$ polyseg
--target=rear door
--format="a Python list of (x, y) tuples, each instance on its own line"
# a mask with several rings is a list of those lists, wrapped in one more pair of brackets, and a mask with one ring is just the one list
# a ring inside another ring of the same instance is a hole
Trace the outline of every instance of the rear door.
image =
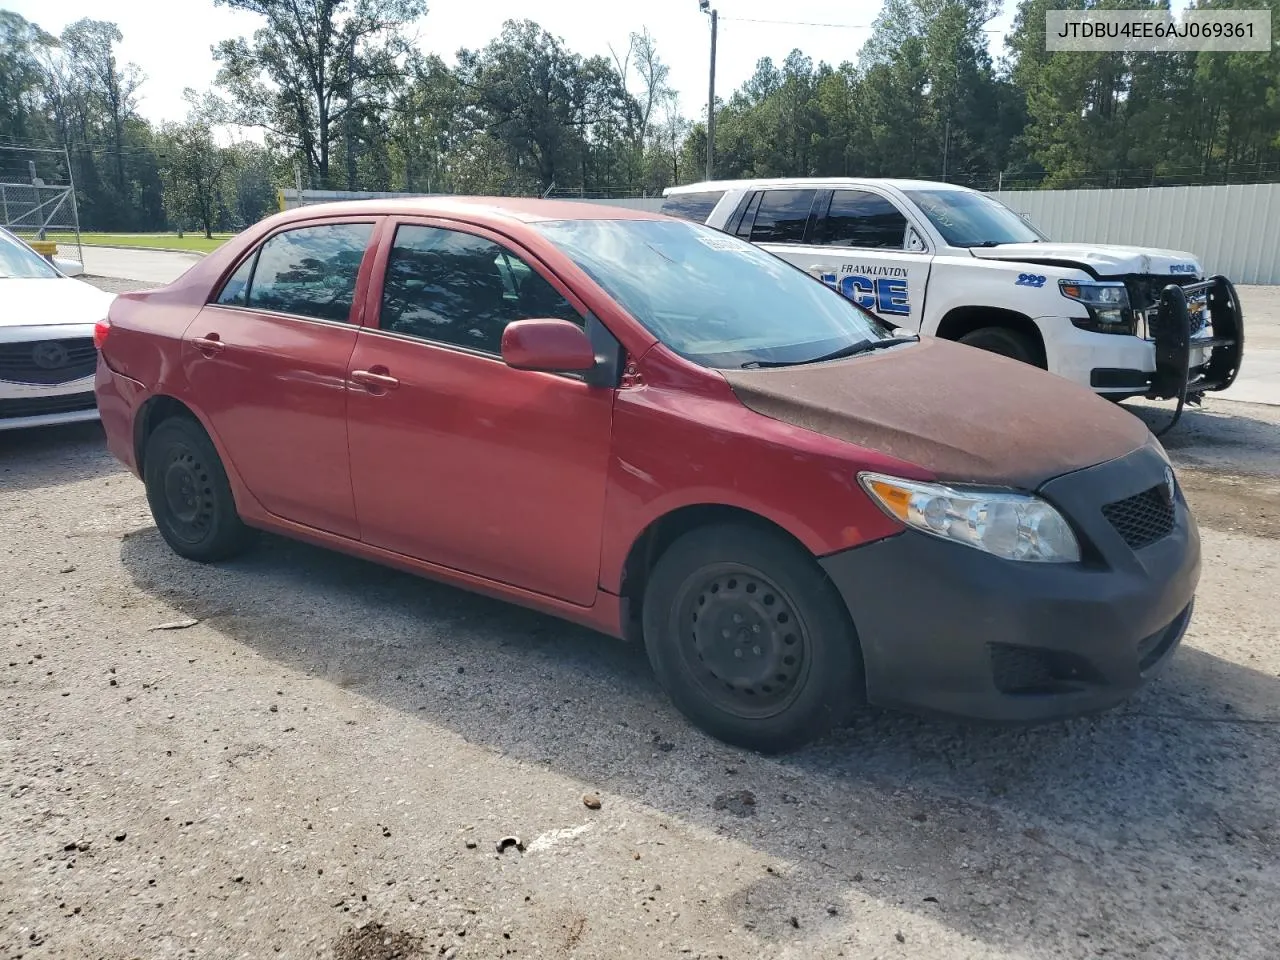
[(588, 385), (582, 377), (513, 370), (500, 359), (500, 340), (507, 323), (517, 319), (556, 317), (586, 326), (584, 307), (570, 300), (567, 289), (521, 248), (491, 232), (448, 221), (399, 221), (378, 255), (369, 307), (370, 325), (359, 332), (349, 367), (349, 422), (352, 474), (362, 538), (369, 543), (397, 553), (583, 605), (596, 597), (614, 390)]
[(187, 330), (181, 360), (195, 399), (249, 491), (272, 515), (355, 539), (358, 535), (351, 485), (346, 413), (346, 373), (360, 321), (363, 266), (375, 229), (375, 219), (356, 221), (326, 221), (289, 228), (273, 235), (243, 261)]

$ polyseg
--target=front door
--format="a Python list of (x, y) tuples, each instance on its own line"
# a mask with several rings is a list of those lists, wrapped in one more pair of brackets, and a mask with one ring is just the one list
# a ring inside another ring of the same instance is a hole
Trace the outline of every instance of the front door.
[[(903, 213), (887, 197), (865, 189), (837, 189), (818, 196), (809, 229), (803, 242), (783, 245), (762, 244), (766, 248), (820, 278), (863, 307), (894, 324), (916, 330), (921, 327), (931, 256)], [(770, 194), (766, 191), (759, 207), (765, 213)]]
[(346, 387), (347, 364), (356, 343), (358, 325), (354, 306), (362, 262), (374, 228), (373, 222), (318, 224), (275, 234), (246, 259), (185, 332), (182, 355), (187, 380), (234, 467), (253, 496), (274, 516), (353, 538), (358, 537), (347, 448)]
[(349, 366), (349, 430), (353, 485), (362, 538), (368, 543), (405, 555), (586, 606), (596, 596), (614, 391), (588, 385), (579, 377), (513, 370), (500, 359), (500, 339), (507, 322), (523, 318), (556, 317), (583, 324), (583, 313), (521, 253), (492, 235), (427, 223), (399, 223), (387, 254), (379, 302), (377, 323), (359, 331)]

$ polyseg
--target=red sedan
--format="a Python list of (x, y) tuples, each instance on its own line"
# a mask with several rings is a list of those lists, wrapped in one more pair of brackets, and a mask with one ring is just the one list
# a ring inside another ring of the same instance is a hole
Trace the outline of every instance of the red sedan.
[(1163, 450), (1138, 419), (1065, 380), (975, 349), (895, 331), (806, 273), (749, 244), (690, 222), (595, 205), (529, 200), (425, 199), (314, 206), (270, 218), (230, 242), (166, 288), (119, 297), (98, 330), (97, 398), (111, 451), (143, 480), (159, 532), (182, 557), (215, 562), (245, 549), (255, 528), (298, 538), (520, 603), (620, 636), (643, 638), (656, 674), (684, 714), (721, 739), (767, 751), (794, 747), (847, 718), (860, 701), (1006, 720), (1044, 719), (1114, 705), (1165, 663), (1188, 626), (1200, 563), (1198, 534)]

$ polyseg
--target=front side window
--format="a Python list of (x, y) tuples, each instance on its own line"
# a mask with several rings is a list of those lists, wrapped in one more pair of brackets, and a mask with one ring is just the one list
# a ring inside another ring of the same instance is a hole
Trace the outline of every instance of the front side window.
[(957, 247), (983, 247), (1014, 243), (1045, 242), (1048, 238), (1020, 216), (993, 198), (979, 192), (968, 190), (906, 190), (904, 194), (920, 208), (949, 245)]
[(832, 195), (828, 215), (819, 221), (816, 242), (821, 245), (842, 246), (871, 249), (903, 249), (907, 224), (906, 218), (889, 200), (870, 192), (854, 190), (836, 190)]
[(501, 351), (501, 337), (506, 325), (516, 319), (557, 318), (583, 325), (584, 321), (572, 305), (544, 278), (514, 253), (483, 237), (442, 228), (408, 225), (398, 228), (386, 270), (380, 321), (381, 329), (498, 355)]
[(770, 190), (764, 192), (755, 216), (749, 240), (755, 243), (799, 243), (803, 241), (808, 217), (817, 191), (811, 190)]
[(702, 223), (706, 221), (723, 195), (725, 191), (707, 191), (692, 193), (675, 193), (665, 197), (660, 211), (662, 214)]
[(823, 282), (753, 244), (700, 225), (669, 220), (594, 220), (547, 221), (535, 225), (641, 324), (673, 351), (704, 366), (724, 368), (812, 362), (838, 351), (858, 352), (891, 337), (885, 325)]
[(373, 230), (372, 223), (326, 224), (295, 229), (271, 237), (260, 250), (245, 301), (250, 308), (338, 322), (349, 322), (360, 265)]

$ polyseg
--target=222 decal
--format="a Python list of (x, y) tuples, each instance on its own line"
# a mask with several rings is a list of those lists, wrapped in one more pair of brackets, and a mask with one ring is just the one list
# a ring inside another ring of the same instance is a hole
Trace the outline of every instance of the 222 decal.
[(1043, 287), (1047, 280), (1047, 276), (1024, 273), (1020, 273), (1015, 281), (1015, 285), (1023, 285), (1038, 288)]

